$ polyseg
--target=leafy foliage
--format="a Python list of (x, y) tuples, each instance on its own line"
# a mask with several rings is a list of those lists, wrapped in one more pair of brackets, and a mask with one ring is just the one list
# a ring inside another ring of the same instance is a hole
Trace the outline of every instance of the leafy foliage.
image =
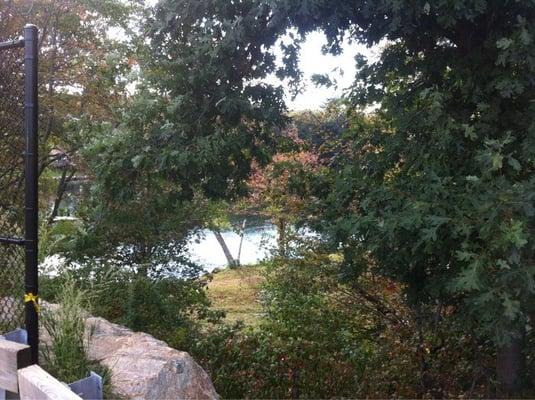
[[(326, 52), (338, 53), (343, 36), (371, 45), (387, 40), (379, 61), (370, 64), (361, 56), (357, 57), (358, 74), (351, 95), (352, 126), (337, 161), (322, 182), (332, 184), (330, 192), (317, 183), (324, 203), (315, 208), (317, 226), (332, 239), (333, 247), (343, 246), (347, 276), (354, 278), (373, 267), (374, 271), (404, 284), (408, 302), (415, 310), (437, 302), (451, 308), (455, 317), (469, 316), (467, 327), (476, 327), (481, 338), (492, 338), (501, 349), (522, 336), (535, 294), (533, 255), (533, 132), (533, 87), (534, 58), (533, 25), (535, 6), (532, 1), (449, 1), (429, 2), (393, 1), (379, 2), (357, 1), (248, 1), (242, 2), (169, 0), (158, 3), (155, 38), (161, 43), (175, 44), (176, 52), (164, 53), (176, 71), (185, 71), (189, 82), (202, 84), (189, 96), (206, 95), (209, 111), (230, 98), (201, 91), (208, 86), (232, 93), (246, 114), (251, 104), (248, 90), (260, 79), (274, 72), (296, 84), (300, 74), (294, 59), (305, 34), (320, 28), (327, 36)], [(279, 41), (285, 66), (278, 68), (274, 56), (277, 41), (288, 32), (288, 40)], [(353, 111), (375, 104), (379, 106), (376, 117), (366, 118)]]
[(189, 350), (210, 373), (218, 391), (224, 398), (312, 398), (369, 396), (374, 398), (401, 397), (455, 397), (462, 394), (471, 397), (488, 397), (492, 386), (490, 372), (494, 366), (491, 343), (466, 335), (464, 327), (449, 317), (452, 310), (441, 306), (427, 306), (415, 311), (404, 305), (402, 287), (390, 280), (367, 274), (352, 282), (341, 283), (339, 277), (341, 256), (323, 254), (320, 248), (301, 249), (301, 258), (290, 261), (280, 259), (266, 266), (265, 274), (266, 282), (262, 287), (261, 295), (264, 312), (260, 321), (250, 328), (239, 324), (216, 326), (195, 339)]
[(45, 362), (50, 373), (59, 379), (69, 383), (85, 377), (89, 372), (90, 365), (85, 352), (87, 346), (85, 332), (85, 312), (83, 308), (86, 294), (77, 289), (73, 280), (69, 278), (58, 295), (59, 306), (54, 309), (46, 309), (44, 314), (43, 323), (46, 332), (50, 338), (50, 346), (45, 345), (43, 353)]
[[(406, 22), (391, 31), (390, 39), (400, 39), (386, 46), (380, 62), (366, 66), (362, 64), (353, 95), (354, 104), (381, 103), (376, 120), (363, 121), (363, 117), (354, 115), (344, 169), (332, 178), (337, 190), (330, 197), (326, 211), (334, 222), (329, 229), (337, 240), (343, 239), (351, 262), (359, 262), (350, 255), (366, 250), (371, 250), (381, 272), (407, 284), (412, 301), (440, 300), (461, 308), (460, 299), (478, 322), (480, 334), (494, 336), (501, 344), (525, 323), (535, 289), (530, 234), (533, 228), (533, 187), (531, 155), (527, 149), (532, 139), (533, 107), (529, 100), (534, 91), (528, 77), (533, 71), (531, 33), (525, 22), (533, 17), (533, 5), (508, 2), (507, 11), (501, 9), (499, 18), (495, 17), (490, 3), (483, 2), (477, 6), (460, 6), (454, 10), (440, 4), (430, 6), (417, 15), (409, 6), (393, 13), (414, 22), (417, 26), (408, 30)], [(466, 29), (479, 33), (468, 40), (465, 35)], [(508, 48), (509, 39), (516, 44), (515, 50)], [(486, 25), (493, 18), (492, 28)]]
[(197, 339), (192, 351), (211, 373), (217, 389), (225, 398), (323, 398), (333, 396), (349, 396), (358, 393), (361, 378), (370, 353), (363, 339), (366, 335), (355, 320), (360, 320), (357, 309), (337, 307), (331, 298), (334, 282), (330, 279), (324, 280), (326, 271), (318, 271), (321, 267), (309, 259), (285, 265), (281, 263), (272, 265), (267, 273), (268, 282), (263, 288), (265, 303), (265, 316), (255, 330), (245, 330), (238, 324), (234, 326), (221, 326)]

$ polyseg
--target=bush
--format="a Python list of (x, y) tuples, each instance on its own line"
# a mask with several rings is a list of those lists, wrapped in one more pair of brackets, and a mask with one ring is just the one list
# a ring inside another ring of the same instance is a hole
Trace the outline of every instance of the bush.
[(201, 321), (210, 322), (216, 322), (223, 315), (219, 312), (210, 310), (210, 304), (204, 289), (204, 283), (199, 280), (191, 280), (168, 277), (167, 278), (153, 279), (138, 276), (127, 287), (128, 296), (125, 302), (124, 316), (121, 320), (125, 325), (136, 331), (141, 331), (149, 333), (158, 338), (167, 342), (170, 346), (180, 349), (186, 349), (193, 338), (201, 334)]
[(205, 291), (206, 279), (179, 278), (168, 275), (145, 276), (115, 264), (92, 261), (84, 264), (67, 267), (56, 277), (42, 277), (41, 282), (41, 296), (49, 301), (58, 302), (64, 286), (71, 279), (75, 280), (77, 285), (91, 301), (91, 312), (110, 321), (124, 325), (134, 330), (148, 333), (176, 348), (186, 349), (193, 337), (198, 336), (203, 323), (217, 322), (222, 316), (222, 312), (210, 310), (210, 303)]
[(340, 278), (340, 257), (305, 252), (293, 260), (278, 259), (266, 266), (262, 297), (265, 316), (257, 326), (248, 328), (242, 324), (218, 326), (205, 332), (193, 342), (190, 351), (210, 373), (217, 391), (225, 398), (323, 398), (344, 397), (391, 398), (490, 397), (493, 389), (493, 362), (491, 342), (479, 340), (471, 333), (474, 328), (452, 317), (452, 310), (439, 304), (431, 306), (407, 307), (401, 286), (387, 279), (368, 274), (346, 281)]
[(334, 265), (325, 258), (321, 260), (307, 258), (275, 261), (266, 269), (266, 282), (263, 288), (263, 302), (266, 315), (257, 328), (246, 328), (242, 325), (222, 326), (209, 331), (192, 346), (191, 351), (211, 374), (217, 390), (225, 398), (308, 398), (353, 397), (361, 393), (361, 380), (372, 351), (366, 320), (359, 310), (337, 302), (335, 296), (337, 284), (332, 273)]

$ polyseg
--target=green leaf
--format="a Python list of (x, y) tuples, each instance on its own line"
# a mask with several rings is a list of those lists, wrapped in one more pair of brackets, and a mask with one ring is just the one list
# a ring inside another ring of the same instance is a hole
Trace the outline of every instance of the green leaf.
[(457, 251), (456, 254), (456, 258), (461, 261), (467, 261), (473, 258), (475, 255), (474, 253), (465, 251)]
[(520, 302), (517, 300), (513, 300), (506, 294), (503, 295), (503, 300), (502, 304), (504, 308), (504, 316), (506, 316), (509, 320), (513, 320), (516, 319), (520, 312)]
[(516, 158), (510, 156), (509, 158), (508, 156), (508, 163), (515, 171), (519, 171), (521, 170), (521, 166), (517, 159), (514, 159)]
[(463, 125), (464, 131), (465, 138), (466, 137), (470, 139), (473, 140), (477, 139), (477, 135), (474, 126), (466, 124)]
[(493, 153), (491, 157), (492, 170), (498, 170), (502, 168), (503, 164), (503, 156), (499, 153)]
[(431, 7), (429, 2), (426, 2), (424, 5), (423, 9), (425, 14), (428, 15), (429, 15)]
[(501, 49), (505, 49), (504, 50), (510, 47), (513, 42), (514, 41), (508, 38), (503, 38), (499, 40), (496, 43), (497, 48)]
[(532, 36), (527, 29), (523, 28), (524, 29), (521, 29), (520, 37), (522, 44), (526, 46), (532, 43)]
[(134, 168), (139, 168), (145, 157), (143, 157), (145, 156), (141, 154), (134, 157), (133, 157), (131, 161)]
[(522, 222), (518, 221), (514, 221), (509, 224), (505, 230), (506, 235), (506, 239), (518, 249), (524, 247), (528, 242), (525, 235)]
[(464, 290), (477, 290), (481, 288), (481, 285), (478, 272), (478, 263), (477, 261), (470, 264), (470, 266), (462, 270), (460, 274), (456, 280), (456, 285), (457, 289)]

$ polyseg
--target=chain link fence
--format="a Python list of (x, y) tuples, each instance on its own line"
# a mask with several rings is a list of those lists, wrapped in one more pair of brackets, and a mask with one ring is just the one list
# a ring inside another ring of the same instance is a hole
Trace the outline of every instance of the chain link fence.
[(24, 49), (20, 46), (0, 48), (0, 334), (24, 326), (24, 306), (23, 302), (25, 265), (24, 230), (24, 158), (25, 142), (24, 119)]

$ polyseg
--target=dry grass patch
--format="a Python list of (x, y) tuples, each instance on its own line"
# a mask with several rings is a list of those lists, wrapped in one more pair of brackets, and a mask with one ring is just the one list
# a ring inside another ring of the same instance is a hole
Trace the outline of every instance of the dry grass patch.
[(258, 300), (259, 290), (259, 286), (263, 279), (261, 275), (261, 267), (253, 266), (246, 266), (235, 269), (228, 269), (222, 270), (213, 274), (213, 279), (208, 285), (208, 295), (211, 300), (214, 307), (225, 311), (227, 315), (225, 319), (229, 322), (233, 322), (240, 320), (249, 325), (253, 325), (257, 323), (261, 312), (261, 308)]

